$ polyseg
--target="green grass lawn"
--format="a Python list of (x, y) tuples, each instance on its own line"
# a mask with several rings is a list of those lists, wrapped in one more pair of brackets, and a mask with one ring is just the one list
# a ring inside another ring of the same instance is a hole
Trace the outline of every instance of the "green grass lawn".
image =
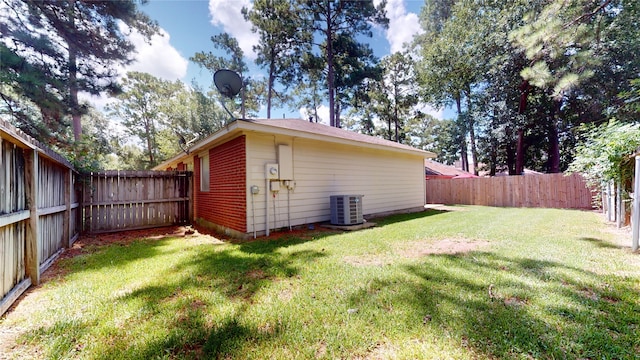
[(333, 358), (364, 359), (531, 359), (637, 359), (640, 353), (640, 255), (631, 253), (626, 242), (621, 247), (618, 234), (595, 213), (563, 210), (464, 207), (456, 211), (430, 211), (381, 219), (375, 228), (349, 233), (313, 232), (300, 237), (284, 235), (276, 240), (241, 243), (219, 243), (204, 235), (157, 240), (143, 239), (122, 245), (86, 247), (81, 255), (59, 262), (64, 274), (53, 278), (19, 304), (34, 311), (16, 311), (0, 321), (0, 330), (20, 332), (8, 357), (119, 359), (184, 358), (296, 359)]

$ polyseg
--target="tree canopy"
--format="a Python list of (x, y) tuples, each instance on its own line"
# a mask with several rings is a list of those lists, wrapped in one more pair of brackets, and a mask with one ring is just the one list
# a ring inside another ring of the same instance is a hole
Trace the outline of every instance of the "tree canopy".
[(71, 115), (74, 140), (79, 142), (82, 131), (80, 117), (87, 110), (78, 102), (78, 93), (83, 91), (91, 94), (118, 93), (117, 75), (114, 65), (130, 63), (135, 48), (126, 35), (131, 31), (136, 31), (148, 39), (157, 32), (157, 24), (146, 15), (138, 10), (137, 1), (92, 1), (70, 0), (51, 1), (31, 0), (3, 0), (5, 14), (0, 17), (0, 33), (5, 40), (0, 46), (4, 61), (0, 62), (0, 69), (2, 84), (2, 97), (7, 103), (27, 100), (40, 108), (42, 119), (46, 125), (65, 124), (64, 116)]
[[(425, 0), (420, 16), (422, 31), (408, 48), (379, 59), (368, 42), (374, 30), (387, 28), (386, 2), (360, 1), (256, 0), (242, 12), (258, 37), (253, 63), (264, 72), (257, 74), (235, 38), (226, 32), (211, 37), (211, 48), (196, 52), (190, 60), (212, 74), (221, 68), (239, 72), (245, 85), (244, 101), (238, 98), (228, 107), (245, 117), (255, 117), (264, 110), (269, 118), (277, 105), (303, 111), (311, 121), (319, 121), (321, 111), (328, 111), (330, 125), (385, 138), (436, 152), (440, 160), (449, 163), (460, 160), (463, 168), (473, 172), (521, 174), (525, 168), (551, 173), (592, 166), (580, 161), (598, 147), (611, 147), (614, 152), (618, 145), (604, 141), (623, 129), (633, 135), (617, 137), (635, 144), (635, 125), (640, 117), (640, 3), (633, 0), (489, 0)], [(150, 167), (181, 150), (177, 140), (182, 137), (190, 141), (208, 136), (230, 120), (217, 103), (218, 92), (199, 84), (166, 81), (144, 73), (130, 73), (120, 82), (114, 65), (128, 65), (135, 50), (127, 35), (135, 31), (149, 39), (159, 28), (138, 7), (146, 1), (69, 1), (1, 0), (5, 11), (0, 16), (0, 116), (9, 117), (21, 130), (66, 150), (73, 144), (77, 153), (111, 166)], [(109, 125), (90, 106), (78, 102), (78, 92), (119, 95), (110, 109), (110, 120), (121, 122), (125, 137), (110, 136)], [(428, 115), (427, 107), (454, 109), (454, 119), (437, 119)], [(81, 132), (102, 151), (117, 155), (118, 161), (96, 154), (82, 144)]]

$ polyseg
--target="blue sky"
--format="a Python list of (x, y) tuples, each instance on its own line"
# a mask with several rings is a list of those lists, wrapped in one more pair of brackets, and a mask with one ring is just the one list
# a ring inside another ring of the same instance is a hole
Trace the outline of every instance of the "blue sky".
[[(139, 8), (159, 23), (163, 36), (155, 36), (149, 44), (144, 42), (141, 36), (134, 33), (129, 36), (137, 48), (136, 62), (119, 70), (123, 75), (127, 71), (145, 71), (157, 77), (172, 80), (178, 79), (188, 84), (195, 81), (206, 90), (212, 84), (211, 72), (200, 68), (188, 59), (198, 51), (214, 51), (210, 40), (211, 36), (225, 31), (236, 37), (247, 58), (248, 63), (253, 64), (254, 55), (252, 49), (257, 40), (256, 36), (250, 30), (250, 24), (244, 21), (240, 11), (243, 6), (251, 6), (250, 0), (153, 0)], [(403, 42), (410, 41), (414, 34), (419, 32), (418, 16), (425, 0), (387, 0), (387, 16), (390, 20), (389, 29), (375, 28), (370, 44), (379, 58), (401, 49)], [(289, 117), (302, 117), (300, 110), (282, 109), (275, 113)], [(252, 66), (249, 76), (260, 77), (265, 76), (260, 68)], [(442, 117), (442, 112), (426, 108), (433, 116)], [(328, 110), (325, 105), (320, 112), (328, 117)]]

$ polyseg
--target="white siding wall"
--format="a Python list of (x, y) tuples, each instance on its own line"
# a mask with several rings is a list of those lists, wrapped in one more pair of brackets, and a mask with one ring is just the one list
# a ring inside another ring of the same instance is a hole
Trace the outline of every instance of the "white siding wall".
[[(292, 147), (293, 153), (293, 169), (296, 186), (289, 194), (283, 185), (275, 198), (270, 195), (269, 212), (270, 229), (287, 227), (287, 196), (290, 196), (290, 214), (292, 226), (330, 220), (329, 195), (363, 195), (363, 215), (421, 207), (425, 204), (425, 193), (424, 159), (422, 157), (353, 146), (325, 143), (313, 140), (261, 134), (247, 133), (247, 217), (248, 231), (253, 232), (253, 210), (255, 210), (255, 230), (262, 233), (265, 229), (265, 195), (267, 191), (265, 181), (265, 164), (277, 162), (277, 144), (286, 144)], [(252, 198), (249, 188), (253, 185), (260, 186), (260, 193)], [(276, 221), (274, 226), (274, 200), (276, 205), (275, 215)]]

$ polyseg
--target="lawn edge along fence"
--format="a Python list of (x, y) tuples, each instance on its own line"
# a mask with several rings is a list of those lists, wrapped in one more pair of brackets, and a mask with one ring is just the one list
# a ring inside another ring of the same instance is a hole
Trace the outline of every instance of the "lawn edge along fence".
[(74, 188), (78, 175), (73, 166), (61, 156), (5, 121), (0, 119), (0, 209), (0, 315), (4, 314), (15, 300), (32, 285), (39, 285), (41, 273), (47, 269), (64, 248), (70, 247), (79, 235), (79, 198)]
[(448, 204), (475, 205), (503, 207), (550, 208), (573, 209), (593, 209), (593, 190), (588, 187), (583, 177), (579, 174), (575, 173), (567, 175), (559, 173), (560, 174), (544, 174), (479, 178), (447, 179), (426, 180), (426, 204)]
[(119, 231), (190, 223), (192, 219), (190, 202), (192, 191), (192, 173), (184, 171), (107, 171), (85, 174), (79, 174), (66, 159), (0, 118), (0, 215), (0, 317), (31, 286), (40, 284), (40, 275), (51, 265), (64, 249), (72, 246), (82, 231), (91, 233)]

